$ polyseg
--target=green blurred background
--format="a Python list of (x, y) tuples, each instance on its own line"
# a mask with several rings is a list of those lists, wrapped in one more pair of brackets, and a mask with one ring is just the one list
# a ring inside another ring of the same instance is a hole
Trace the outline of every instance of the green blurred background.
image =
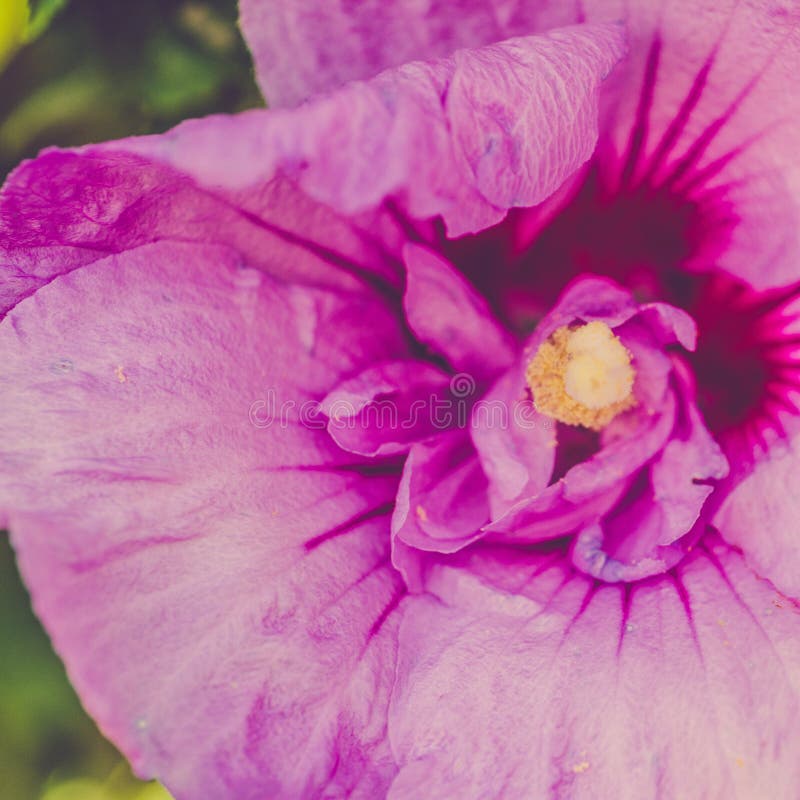
[[(23, 159), (50, 145), (67, 146), (165, 130), (183, 119), (218, 112), (232, 112), (263, 104), (252, 76), (252, 65), (238, 30), (236, 0), (31, 0), (29, 18), (20, 37), (20, 0), (0, 0), (0, 180)], [(141, 784), (132, 777), (124, 761), (84, 713), (47, 638), (32, 613), (29, 600), (20, 581), (6, 534), (0, 531), (0, 800), (164, 800), (170, 796), (156, 784)], [(9, 41), (24, 38), (12, 55)]]

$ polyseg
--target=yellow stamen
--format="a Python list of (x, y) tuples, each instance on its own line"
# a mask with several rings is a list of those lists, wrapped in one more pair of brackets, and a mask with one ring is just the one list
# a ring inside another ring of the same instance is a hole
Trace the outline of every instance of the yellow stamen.
[(601, 430), (618, 414), (634, 406), (637, 402), (632, 392), (635, 375), (631, 362), (631, 355), (609, 327), (604, 322), (595, 321), (576, 327), (564, 326), (558, 329), (542, 344), (527, 368), (526, 377), (532, 392), (535, 405), (539, 412), (567, 424), (585, 427), (594, 430)]

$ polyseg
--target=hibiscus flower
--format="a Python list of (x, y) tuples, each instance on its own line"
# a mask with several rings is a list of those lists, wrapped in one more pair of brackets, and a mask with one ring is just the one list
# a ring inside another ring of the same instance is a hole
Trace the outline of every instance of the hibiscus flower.
[[(242, 21), (271, 110), (187, 122), (166, 135), (45, 153), (13, 173), (0, 196), (0, 430), (0, 524), (8, 528), (32, 599), (88, 710), (143, 776), (159, 777), (179, 800), (199, 798), (794, 797), (800, 784), (800, 562), (797, 479), (800, 171), (793, 154), (799, 131), (800, 18), (791, 0), (619, 2), (317, 2), (242, 0)], [(389, 423), (372, 412), (382, 404), (398, 413)]]

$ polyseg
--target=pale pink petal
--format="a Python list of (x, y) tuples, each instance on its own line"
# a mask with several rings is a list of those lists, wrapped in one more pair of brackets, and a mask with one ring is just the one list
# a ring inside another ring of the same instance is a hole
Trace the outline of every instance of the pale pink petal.
[(630, 4), (619, 0), (584, 0), (585, 19), (592, 22), (623, 17), (631, 36), (631, 58), (619, 77), (621, 86), (608, 139), (622, 160), (621, 180), (662, 185), (703, 209), (692, 230), (694, 247), (688, 268), (722, 267), (760, 288), (797, 281), (800, 254), (800, 167), (795, 156), (800, 127), (800, 94), (788, 91), (800, 69), (800, 13), (794, 0), (726, 0), (704, 4), (693, 0), (651, 0)]
[(294, 103), (307, 95), (412, 59), (443, 55), (460, 46), (473, 47), (508, 36), (527, 34), (576, 23), (624, 22), (630, 35), (631, 54), (617, 75), (606, 106), (607, 152), (619, 159), (618, 179), (631, 185), (643, 180), (685, 193), (705, 209), (694, 225), (696, 243), (690, 265), (701, 270), (717, 264), (762, 288), (796, 281), (800, 241), (800, 171), (795, 154), (800, 122), (800, 95), (787, 91), (800, 67), (799, 13), (793, 0), (728, 0), (700, 3), (695, 0), (582, 0), (568, 3), (563, 0), (463, 2), (455, 12), (450, 2), (427, 3), (424, 10), (410, 1), (390, 3), (367, 2), (345, 7), (309, 0), (249, 0), (242, 17), (266, 93), (281, 103)]
[(639, 800), (652, 797), (791, 798), (800, 779), (800, 609), (757, 577), (729, 547), (713, 541), (690, 557), (674, 574), (624, 587), (604, 586), (567, 570), (560, 555), (494, 556), (465, 552), (428, 571), (427, 586), (432, 595), (411, 599), (401, 624), (399, 671), (390, 710), (390, 740), (401, 769), (387, 796), (392, 800), (421, 797), (466, 798), (550, 798)]
[(159, 777), (179, 798), (299, 797), (323, 794), (380, 796), (395, 769), (386, 744), (386, 710), (393, 677), (397, 605), (405, 589), (389, 562), (389, 521), (398, 479), (337, 448), (323, 428), (304, 423), (303, 411), (344, 377), (376, 360), (401, 357), (405, 345), (390, 310), (371, 293), (295, 286), (275, 281), (230, 248), (159, 242), (99, 260), (53, 280), (14, 307), (0, 324), (0, 392), (0, 525), (8, 526), (33, 603), (88, 710), (142, 775)]
[(725, 499), (715, 516), (713, 522), (727, 541), (742, 549), (750, 565), (761, 575), (768, 578), (783, 591), (796, 599), (800, 599), (800, 471), (798, 465), (800, 446), (796, 438), (788, 442), (774, 444), (768, 458), (756, 464), (751, 473), (742, 479)]

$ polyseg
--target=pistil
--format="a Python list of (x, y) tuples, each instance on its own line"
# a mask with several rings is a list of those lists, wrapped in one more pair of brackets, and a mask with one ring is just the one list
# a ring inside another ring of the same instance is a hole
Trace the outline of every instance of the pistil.
[(597, 431), (607, 426), (613, 418), (636, 404), (633, 389), (635, 374), (631, 361), (631, 355), (608, 325), (598, 320), (579, 326), (561, 326), (541, 345), (526, 370), (526, 378), (532, 392), (535, 406), (539, 412), (564, 423)]

